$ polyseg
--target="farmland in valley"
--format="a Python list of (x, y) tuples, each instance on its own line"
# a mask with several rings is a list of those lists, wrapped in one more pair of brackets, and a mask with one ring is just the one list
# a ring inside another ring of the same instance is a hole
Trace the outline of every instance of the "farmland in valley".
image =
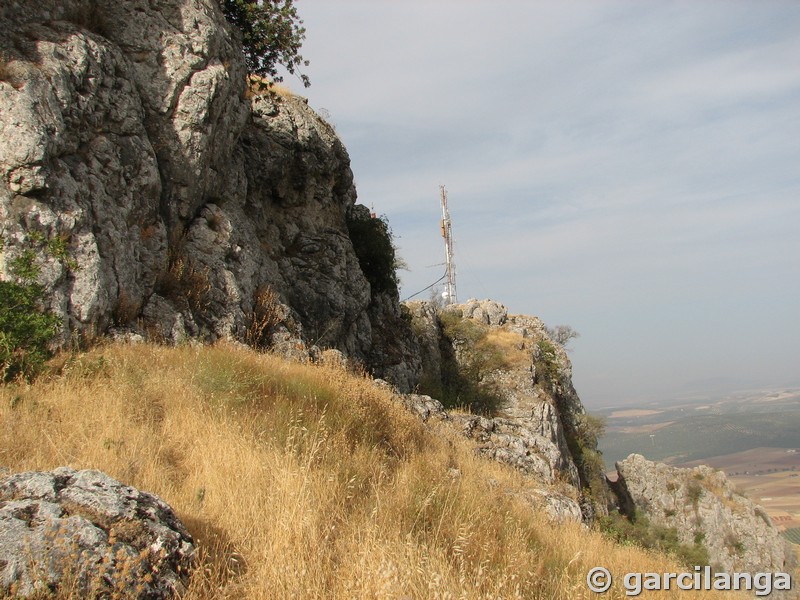
[(739, 490), (765, 509), (775, 524), (793, 543), (800, 543), (800, 390), (754, 390), (718, 399), (696, 399), (594, 411), (606, 418), (606, 434), (600, 443), (608, 470), (613, 471), (615, 462), (633, 453), (643, 454), (646, 458), (681, 466), (705, 464), (724, 471)]

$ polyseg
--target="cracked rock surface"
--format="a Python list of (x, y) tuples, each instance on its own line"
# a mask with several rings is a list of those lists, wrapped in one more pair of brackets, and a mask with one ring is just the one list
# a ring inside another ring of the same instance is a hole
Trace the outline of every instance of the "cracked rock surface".
[(347, 228), (347, 220), (370, 211), (357, 205), (349, 156), (333, 128), (296, 95), (274, 95), (248, 86), (240, 44), (215, 0), (3, 0), (0, 13), (0, 274), (8, 278), (13, 260), (33, 250), (49, 309), (62, 318), (61, 342), (107, 333), (169, 341), (233, 339), (259, 345), (315, 346), (339, 349), (404, 389), (412, 389), (420, 361), (410, 348), (396, 295), (375, 292), (363, 274)]
[(82, 597), (93, 597), (116, 590), (123, 590), (132, 597), (151, 600), (171, 597), (184, 590), (194, 559), (193, 539), (170, 507), (155, 495), (127, 486), (99, 471), (93, 470), (76, 471), (65, 466), (48, 472), (30, 472), (13, 475), (0, 482), (0, 592), (17, 597), (29, 597), (62, 589), (78, 591)]
[(675, 528), (681, 543), (690, 544), (701, 538), (708, 551), (711, 562), (718, 570), (730, 573), (735, 571), (758, 572), (792, 572), (797, 561), (790, 543), (782, 538), (764, 510), (736, 491), (724, 473), (703, 465), (691, 469), (675, 467), (648, 460), (637, 454), (632, 454), (615, 465), (620, 477), (616, 485), (619, 493), (627, 502), (627, 513), (635, 509), (647, 516), (652, 523)]

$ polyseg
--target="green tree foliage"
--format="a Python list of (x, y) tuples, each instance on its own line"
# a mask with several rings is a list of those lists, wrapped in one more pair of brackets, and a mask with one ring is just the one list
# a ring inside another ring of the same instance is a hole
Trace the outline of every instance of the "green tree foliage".
[(306, 88), (310, 85), (309, 77), (299, 72), (300, 68), (309, 64), (299, 53), (302, 43), (305, 38), (305, 30), (293, 4), (293, 0), (220, 0), (220, 5), (227, 20), (241, 31), (246, 63), (249, 71), (253, 74), (268, 78), (273, 81), (281, 81), (282, 77), (278, 75), (278, 65), (282, 66), (291, 74), (299, 76)]
[(704, 492), (703, 486), (695, 479), (688, 482), (686, 486), (686, 498), (692, 505), (696, 513), (697, 512), (700, 498), (701, 498)]
[(605, 482), (604, 465), (602, 454), (598, 448), (598, 442), (605, 432), (605, 418), (587, 414), (574, 415), (572, 423), (565, 427), (565, 434), (568, 446), (579, 470), (583, 482), (587, 487), (588, 493), (597, 505), (608, 505), (611, 500), (611, 494)]
[(537, 343), (535, 355), (535, 370), (537, 383), (549, 385), (552, 388), (559, 378), (559, 358), (555, 347), (548, 339), (540, 339)]
[(8, 281), (0, 281), (0, 380), (8, 381), (18, 377), (29, 378), (35, 375), (50, 356), (49, 343), (58, 330), (60, 323), (57, 316), (41, 307), (45, 289), (37, 282), (40, 270), (35, 261), (35, 254), (33, 250), (27, 250), (11, 261), (10, 270), (14, 280)]
[(373, 295), (385, 292), (396, 295), (398, 291), (399, 280), (397, 274), (398, 260), (393, 242), (393, 236), (385, 215), (379, 218), (365, 217), (355, 215), (348, 218), (347, 224), (350, 237), (362, 271), (371, 285)]

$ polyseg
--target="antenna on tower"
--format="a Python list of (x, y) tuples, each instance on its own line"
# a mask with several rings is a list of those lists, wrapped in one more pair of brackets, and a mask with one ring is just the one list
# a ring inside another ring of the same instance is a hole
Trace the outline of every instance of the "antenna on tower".
[(441, 227), (441, 232), (445, 241), (446, 263), (447, 269), (446, 278), (447, 276), (446, 290), (443, 294), (443, 298), (447, 304), (452, 304), (457, 303), (456, 282), (456, 273), (453, 255), (453, 247), (452, 226), (449, 213), (447, 201), (447, 193), (444, 185), (440, 185), (442, 214)]

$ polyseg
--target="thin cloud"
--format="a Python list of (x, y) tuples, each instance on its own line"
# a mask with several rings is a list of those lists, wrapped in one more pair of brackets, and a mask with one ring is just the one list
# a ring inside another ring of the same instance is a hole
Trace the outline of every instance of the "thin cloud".
[(800, 356), (800, 323), (789, 307), (800, 292), (800, 238), (794, 231), (800, 219), (800, 68), (800, 4), (793, 2), (525, 2), (336, 2), (305, 0), (299, 8), (309, 33), (304, 54), (312, 60), (311, 106), (327, 109), (351, 155), (360, 201), (388, 215), (403, 257), (412, 269), (400, 274), (407, 295), (438, 279), (443, 252), (438, 232), (438, 185), (447, 184), (455, 230), (461, 295), (495, 296), (516, 311), (538, 314), (550, 322), (570, 322), (583, 334), (573, 352), (576, 382), (584, 400), (666, 394), (688, 380), (727, 375), (742, 368), (739, 328), (761, 352), (748, 358), (748, 371), (765, 384), (791, 380)]

